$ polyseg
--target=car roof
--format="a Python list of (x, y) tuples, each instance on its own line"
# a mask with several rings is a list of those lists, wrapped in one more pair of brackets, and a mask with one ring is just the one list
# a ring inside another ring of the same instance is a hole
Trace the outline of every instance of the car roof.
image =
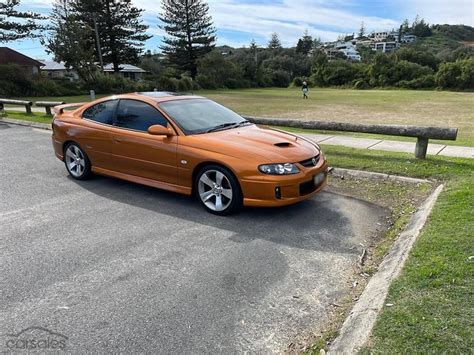
[(154, 91), (150, 92), (137, 92), (131, 95), (143, 96), (154, 100), (159, 103), (161, 102), (178, 100), (189, 99), (202, 99), (205, 97), (184, 94), (172, 92), (165, 92)]

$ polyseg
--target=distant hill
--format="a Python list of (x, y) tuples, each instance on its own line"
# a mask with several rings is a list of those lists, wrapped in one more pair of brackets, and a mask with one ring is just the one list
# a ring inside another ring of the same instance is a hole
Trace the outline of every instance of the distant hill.
[(474, 55), (474, 27), (463, 25), (432, 25), (432, 35), (427, 37), (420, 38), (414, 43), (409, 45), (415, 48), (430, 52), (443, 61), (449, 61)]

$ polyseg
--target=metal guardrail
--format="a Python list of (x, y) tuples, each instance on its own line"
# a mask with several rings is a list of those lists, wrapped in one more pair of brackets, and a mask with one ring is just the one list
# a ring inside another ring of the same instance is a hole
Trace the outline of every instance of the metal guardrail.
[(5, 99), (0, 99), (0, 111), (3, 111), (4, 109), (4, 105), (6, 104), (11, 105), (24, 106), (26, 110), (26, 112), (30, 114), (32, 113), (31, 108), (31, 107), (33, 103), (30, 101), (19, 100)]
[(35, 101), (35, 106), (40, 107), (44, 107), (47, 115), (52, 115), (51, 108), (55, 107), (56, 106), (65, 104), (65, 102), (63, 101), (59, 102), (45, 101), (37, 101), (36, 103)]
[(296, 120), (292, 119), (264, 118), (248, 116), (245, 118), (254, 123), (274, 126), (291, 127), (295, 128), (320, 130), (380, 134), (396, 136), (416, 137), (415, 156), (423, 160), (426, 156), (429, 139), (450, 140), (456, 140), (458, 129), (454, 128), (431, 127), (404, 125), (359, 124), (339, 122)]

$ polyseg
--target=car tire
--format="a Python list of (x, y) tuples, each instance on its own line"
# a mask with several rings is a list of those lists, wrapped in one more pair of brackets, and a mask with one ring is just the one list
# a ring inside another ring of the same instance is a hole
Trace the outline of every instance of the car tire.
[(67, 170), (71, 177), (77, 180), (85, 180), (91, 177), (91, 164), (89, 159), (87, 155), (77, 143), (71, 142), (66, 145), (64, 149), (64, 162)]
[(238, 212), (242, 206), (242, 193), (237, 178), (227, 169), (218, 165), (209, 165), (202, 168), (198, 173), (195, 180), (195, 193), (197, 198), (207, 211), (214, 214), (223, 216)]

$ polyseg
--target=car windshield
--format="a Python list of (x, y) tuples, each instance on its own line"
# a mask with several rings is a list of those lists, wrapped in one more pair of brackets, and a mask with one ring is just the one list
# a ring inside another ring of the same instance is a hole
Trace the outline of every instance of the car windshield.
[(178, 124), (185, 134), (197, 134), (237, 127), (247, 122), (244, 118), (232, 111), (219, 104), (207, 99), (188, 99), (184, 100), (179, 100), (164, 102), (160, 104), (161, 108)]

